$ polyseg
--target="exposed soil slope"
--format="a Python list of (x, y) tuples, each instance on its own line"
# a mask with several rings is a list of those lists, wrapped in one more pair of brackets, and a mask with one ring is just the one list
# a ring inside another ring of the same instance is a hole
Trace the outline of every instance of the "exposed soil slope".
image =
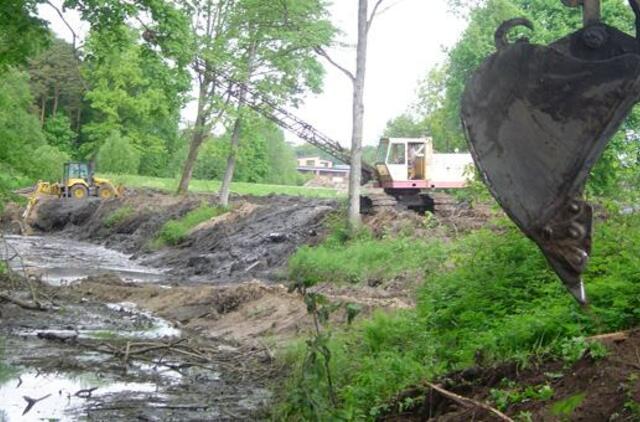
[[(185, 197), (176, 197), (150, 190), (130, 192), (123, 200), (102, 201), (95, 199), (77, 201), (50, 199), (42, 202), (33, 216), (33, 227), (45, 233), (56, 232), (75, 239), (100, 243), (109, 248), (132, 254), (151, 267), (166, 268), (178, 280), (210, 282), (250, 280), (255, 277), (274, 278), (297, 247), (317, 241), (325, 218), (338, 207), (335, 200), (280, 196), (235, 198), (231, 211), (195, 227), (179, 245), (154, 251), (151, 244), (166, 221), (180, 218), (203, 203), (215, 204), (215, 197), (208, 195), (192, 195)], [(121, 217), (114, 220), (111, 216), (120, 211)]]
[[(509, 404), (505, 413), (516, 420), (547, 421), (640, 421), (640, 329), (623, 335), (601, 339), (609, 351), (604, 358), (595, 359), (588, 354), (569, 367), (564, 362), (552, 361), (536, 364), (526, 370), (519, 370), (515, 364), (491, 368), (475, 368), (449, 376), (441, 382), (443, 387), (462, 396), (486, 403), (492, 403), (492, 390), (522, 392), (529, 386), (534, 390), (546, 385), (550, 387), (553, 395), (547, 399), (527, 399)], [(394, 411), (380, 419), (388, 421), (423, 421), (427, 420), (448, 421), (498, 421), (503, 420), (475, 406), (463, 406), (424, 386), (419, 386), (400, 395), (391, 407)], [(410, 398), (416, 399), (417, 404), (401, 410), (401, 403), (407, 403)]]

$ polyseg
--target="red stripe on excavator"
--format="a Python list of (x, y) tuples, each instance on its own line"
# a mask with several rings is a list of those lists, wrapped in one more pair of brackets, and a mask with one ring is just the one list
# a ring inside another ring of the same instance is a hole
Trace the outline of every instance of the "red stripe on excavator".
[(466, 186), (466, 182), (462, 181), (434, 181), (417, 180), (413, 181), (383, 181), (382, 186), (384, 188), (407, 189), (417, 189), (440, 188), (446, 189), (447, 188), (462, 188)]

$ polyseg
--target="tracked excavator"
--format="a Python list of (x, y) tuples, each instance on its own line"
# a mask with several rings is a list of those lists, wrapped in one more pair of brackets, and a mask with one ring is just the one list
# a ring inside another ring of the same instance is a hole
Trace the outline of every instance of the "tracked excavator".
[[(442, 215), (450, 214), (456, 205), (456, 201), (444, 190), (464, 188), (472, 174), (473, 161), (469, 153), (435, 153), (431, 138), (385, 138), (379, 141), (375, 164), (362, 162), (362, 182), (365, 186), (361, 200), (361, 209), (363, 213), (375, 213), (384, 209), (400, 206), (422, 213), (429, 211)], [(344, 164), (351, 164), (350, 152), (344, 148), (337, 142), (248, 86), (224, 74), (219, 74), (219, 83), (232, 88), (228, 92), (238, 102), (247, 106), (253, 110)]]
[(510, 43), (506, 37), (511, 28), (522, 25), (534, 31), (531, 22), (523, 18), (515, 18), (503, 23), (495, 33), (496, 52), (484, 61), (469, 80), (464, 93), (461, 108), (462, 122), (474, 161), (491, 193), (520, 230), (535, 242), (566, 287), (579, 303), (587, 304), (582, 275), (588, 262), (592, 244), (592, 207), (584, 198), (585, 182), (607, 144), (640, 98), (640, 0), (628, 1), (636, 17), (636, 37), (631, 36), (601, 21), (600, 0), (562, 0), (565, 6), (583, 8), (583, 27), (548, 45), (532, 44), (526, 38)]

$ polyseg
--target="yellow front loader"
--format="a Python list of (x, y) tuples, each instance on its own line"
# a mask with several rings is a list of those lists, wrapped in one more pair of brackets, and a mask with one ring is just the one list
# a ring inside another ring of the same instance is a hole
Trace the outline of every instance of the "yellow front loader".
[(64, 164), (62, 181), (54, 183), (39, 181), (30, 197), (27, 207), (23, 215), (25, 221), (29, 216), (34, 208), (43, 196), (55, 196), (61, 198), (68, 198), (80, 200), (91, 196), (98, 197), (102, 199), (108, 199), (121, 197), (125, 189), (121, 186), (116, 187), (110, 180), (102, 178), (94, 177), (93, 165), (83, 162), (69, 162)]

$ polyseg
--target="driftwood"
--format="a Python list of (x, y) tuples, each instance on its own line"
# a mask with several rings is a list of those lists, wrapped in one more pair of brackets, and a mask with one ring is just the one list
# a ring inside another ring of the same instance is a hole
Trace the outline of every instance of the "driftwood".
[(465, 397), (461, 396), (457, 394), (447, 390), (437, 385), (428, 382), (424, 382), (427, 386), (436, 391), (442, 395), (466, 407), (477, 407), (483, 409), (492, 413), (502, 420), (509, 422), (515, 422), (511, 418), (498, 410), (488, 405), (478, 401)]
[(23, 415), (24, 415), (30, 411), (35, 404), (51, 396), (51, 394), (48, 394), (38, 399), (34, 399), (32, 398), (27, 396), (23, 396), (23, 400), (27, 401), (27, 405), (24, 410), (22, 414)]

